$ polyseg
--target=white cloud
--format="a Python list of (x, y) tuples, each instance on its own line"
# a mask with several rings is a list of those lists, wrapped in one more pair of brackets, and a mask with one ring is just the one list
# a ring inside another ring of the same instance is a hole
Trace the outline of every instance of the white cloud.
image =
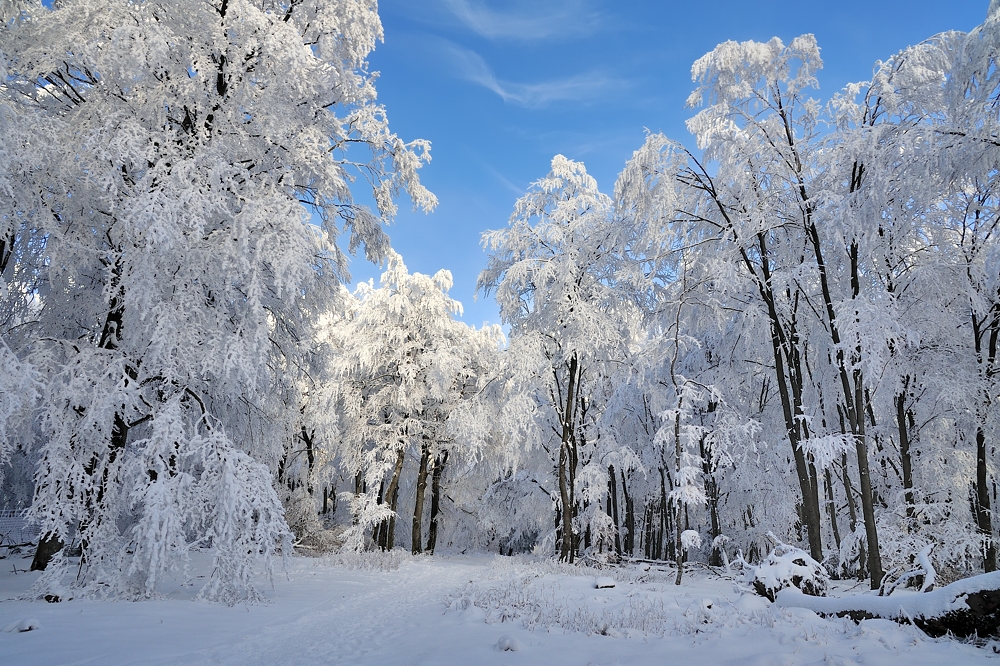
[(528, 41), (556, 38), (576, 37), (593, 33), (601, 23), (599, 13), (593, 10), (591, 0), (552, 0), (543, 3), (536, 0), (520, 0), (504, 10), (497, 10), (486, 6), (484, 0), (442, 0), (446, 8), (471, 30), (486, 38), (493, 40), (509, 39)]
[(497, 79), (493, 71), (480, 55), (472, 51), (451, 44), (447, 47), (460, 78), (474, 83), (494, 92), (506, 102), (533, 109), (545, 107), (552, 103), (565, 101), (580, 102), (595, 101), (601, 97), (617, 92), (626, 87), (626, 82), (600, 71), (593, 71), (564, 78), (530, 84), (508, 82)]

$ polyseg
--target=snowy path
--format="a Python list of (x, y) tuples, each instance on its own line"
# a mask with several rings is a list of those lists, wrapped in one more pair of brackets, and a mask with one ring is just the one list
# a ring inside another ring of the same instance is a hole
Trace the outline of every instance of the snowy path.
[[(232, 607), (190, 601), (197, 580), (168, 590), (167, 599), (136, 603), (73, 601), (56, 604), (0, 600), (0, 626), (26, 618), (38, 619), (41, 629), (24, 633), (0, 633), (0, 666), (79, 664), (225, 665), (462, 666), (632, 666), (706, 663), (739, 666), (835, 664), (909, 665), (969, 664), (984, 661), (1000, 664), (994, 651), (949, 641), (929, 641), (914, 628), (879, 620), (861, 623), (824, 620), (807, 611), (770, 608), (759, 597), (740, 597), (725, 580), (692, 575), (681, 589), (660, 581), (622, 580), (611, 590), (595, 590), (591, 577), (512, 566), (506, 557), (407, 558), (397, 571), (359, 571), (314, 559), (294, 558), (288, 576), (277, 576), (270, 604)], [(612, 617), (623, 623), (661, 622), (669, 631), (648, 633), (620, 627), (609, 636), (563, 628), (584, 628), (597, 617), (598, 624)], [(9, 599), (29, 586), (34, 574), (10, 575), (10, 559), (0, 563), (0, 599)], [(480, 604), (447, 610), (446, 599), (464, 595)], [(710, 600), (713, 616), (704, 622), (690, 613)], [(505, 612), (483, 611), (484, 599), (499, 603)], [(533, 630), (525, 626), (523, 610), (536, 613)], [(495, 646), (504, 640), (517, 651), (501, 651)]]
[[(337, 580), (322, 580), (323, 584), (335, 590), (338, 594), (285, 620), (270, 622), (253, 633), (232, 639), (208, 649), (169, 658), (155, 663), (222, 664), (262, 665), (279, 664), (341, 664), (386, 663), (376, 656), (386, 647), (396, 645), (409, 636), (417, 637), (433, 630), (433, 626), (446, 609), (442, 602), (446, 595), (471, 580), (487, 563), (473, 565), (452, 563), (447, 567), (432, 561), (423, 566), (404, 564), (400, 571), (376, 573), (346, 572), (348, 577)], [(308, 584), (323, 574), (311, 575), (298, 574), (300, 584)]]

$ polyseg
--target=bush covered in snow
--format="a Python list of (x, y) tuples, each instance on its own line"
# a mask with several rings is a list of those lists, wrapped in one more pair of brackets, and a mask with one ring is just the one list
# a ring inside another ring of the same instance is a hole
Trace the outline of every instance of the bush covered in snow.
[(790, 587), (796, 587), (805, 594), (815, 596), (826, 596), (829, 580), (826, 572), (821, 565), (809, 556), (804, 550), (783, 544), (779, 544), (760, 565), (747, 567), (744, 572), (745, 580), (758, 594), (767, 598), (773, 602), (778, 591)]

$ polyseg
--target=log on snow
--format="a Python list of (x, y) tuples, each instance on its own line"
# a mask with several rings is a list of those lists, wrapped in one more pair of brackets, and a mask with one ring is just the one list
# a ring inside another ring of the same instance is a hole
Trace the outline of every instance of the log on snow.
[(857, 623), (864, 619), (882, 618), (915, 625), (931, 636), (937, 637), (950, 633), (959, 637), (1000, 635), (1000, 571), (960, 580), (931, 592), (885, 597), (864, 594), (841, 598), (807, 596), (795, 588), (787, 588), (777, 593), (775, 604), (780, 607), (799, 607), (811, 610), (822, 616), (849, 617)]

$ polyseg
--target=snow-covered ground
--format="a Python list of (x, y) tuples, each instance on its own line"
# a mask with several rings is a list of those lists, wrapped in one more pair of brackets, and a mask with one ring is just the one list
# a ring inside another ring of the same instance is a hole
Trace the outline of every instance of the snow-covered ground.
[[(417, 557), (394, 554), (388, 558), (291, 558), (287, 574), (279, 574), (267, 592), (270, 604), (230, 607), (190, 600), (204, 581), (179, 577), (160, 600), (133, 603), (74, 600), (54, 604), (16, 600), (32, 583), (36, 574), (14, 572), (28, 567), (28, 560), (0, 559), (0, 628), (31, 620), (36, 630), (0, 632), (0, 664), (170, 664), (517, 665), (768, 664), (859, 664), (956, 665), (998, 659), (995, 650), (953, 641), (928, 639), (915, 628), (884, 621), (825, 620), (804, 609), (778, 609), (759, 597), (739, 594), (732, 582), (707, 571), (689, 571), (682, 586), (672, 585), (672, 572), (639, 565), (602, 571), (573, 568), (542, 560), (485, 556)], [(596, 588), (597, 577), (613, 578), (613, 588)]]

